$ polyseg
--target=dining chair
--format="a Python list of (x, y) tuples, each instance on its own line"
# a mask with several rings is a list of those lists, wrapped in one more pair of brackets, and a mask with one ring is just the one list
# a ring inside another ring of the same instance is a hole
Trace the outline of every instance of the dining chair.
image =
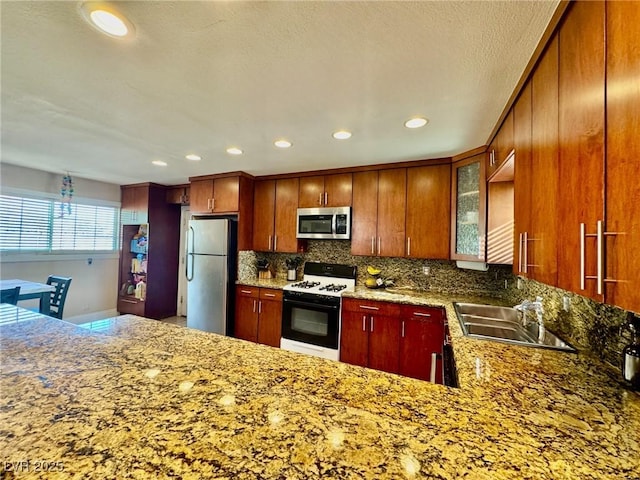
[(49, 316), (62, 319), (64, 306), (68, 291), (72, 278), (70, 277), (62, 277), (51, 275), (48, 278), (46, 283), (49, 285), (55, 286), (55, 290), (51, 292), (50, 301), (50, 311)]
[(18, 286), (13, 288), (5, 289), (0, 290), (0, 303), (5, 303), (13, 305), (17, 305), (18, 300), (20, 291), (20, 286)]

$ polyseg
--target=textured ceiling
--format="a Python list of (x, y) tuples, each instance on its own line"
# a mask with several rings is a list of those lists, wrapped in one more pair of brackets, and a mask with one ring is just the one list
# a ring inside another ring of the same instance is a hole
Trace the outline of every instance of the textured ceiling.
[[(189, 176), (240, 170), (259, 175), (450, 156), (484, 144), (521, 75), (557, 5), (556, 1), (372, 2), (167, 2), (163, 1), (111, 2), (137, 27), (134, 40), (115, 39), (98, 33), (81, 18), (78, 2), (1, 1), (2, 162), (121, 184), (149, 181), (172, 184), (186, 182)], [(430, 118), (426, 128), (406, 130), (402, 122), (415, 114)], [(353, 131), (352, 139), (335, 141), (330, 134), (341, 127)], [(284, 136), (294, 143), (288, 151), (274, 148), (273, 140)], [(227, 146), (238, 146), (246, 152), (240, 157), (225, 153)], [(183, 156), (191, 151), (202, 155), (202, 162), (188, 162)], [(151, 160), (166, 160), (167, 167), (152, 166)]]

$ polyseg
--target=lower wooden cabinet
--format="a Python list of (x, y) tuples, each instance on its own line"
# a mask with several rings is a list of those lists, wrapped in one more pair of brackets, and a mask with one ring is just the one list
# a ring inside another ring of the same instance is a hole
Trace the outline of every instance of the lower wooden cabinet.
[(352, 299), (343, 299), (342, 308), (340, 360), (344, 362), (394, 373), (399, 373), (399, 356), (400, 322), (399, 317), (400, 305), (391, 303)]
[[(443, 384), (443, 369), (442, 358), (445, 335), (444, 323), (445, 318), (444, 311), (439, 308), (416, 307), (404, 305), (401, 312), (400, 362), (399, 373), (405, 376), (426, 380), (430, 380), (433, 373), (435, 383)], [(435, 358), (435, 366), (433, 362)]]
[(236, 286), (236, 293), (235, 322), (234, 337), (275, 347), (280, 347), (282, 307), (282, 290), (242, 286)]
[(432, 355), (436, 353), (437, 363), (435, 370), (435, 383), (442, 383), (442, 350), (444, 342), (444, 312), (441, 308), (416, 307), (392, 303), (344, 298), (342, 304), (340, 360), (352, 364), (426, 380), (430, 380)]

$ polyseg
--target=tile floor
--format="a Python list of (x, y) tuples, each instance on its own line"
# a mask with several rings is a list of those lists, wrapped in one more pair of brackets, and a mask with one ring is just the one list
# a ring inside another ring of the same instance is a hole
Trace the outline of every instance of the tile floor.
[(187, 323), (187, 318), (183, 316), (175, 316), (171, 317), (168, 317), (160, 320), (164, 322), (186, 327)]

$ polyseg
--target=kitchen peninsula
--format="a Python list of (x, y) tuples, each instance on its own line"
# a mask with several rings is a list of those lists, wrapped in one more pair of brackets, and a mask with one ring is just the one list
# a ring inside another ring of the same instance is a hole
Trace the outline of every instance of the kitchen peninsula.
[[(624, 389), (600, 361), (588, 356), (530, 349), (462, 338), (456, 321), (450, 321), (461, 388), (455, 389), (127, 315), (80, 327), (43, 316), (20, 317), (22, 310), (4, 305), (17, 319), (1, 325), (0, 419), (2, 426), (3, 478), (194, 478), (274, 479), (357, 478), (377, 479), (438, 478), (513, 479), (640, 478), (640, 396)], [(451, 298), (430, 296), (415, 301), (443, 306), (452, 320)], [(62, 471), (34, 472), (34, 461), (49, 461)], [(402, 296), (382, 293), (391, 301), (406, 301)], [(20, 469), (20, 462), (30, 462), (28, 471)]]

